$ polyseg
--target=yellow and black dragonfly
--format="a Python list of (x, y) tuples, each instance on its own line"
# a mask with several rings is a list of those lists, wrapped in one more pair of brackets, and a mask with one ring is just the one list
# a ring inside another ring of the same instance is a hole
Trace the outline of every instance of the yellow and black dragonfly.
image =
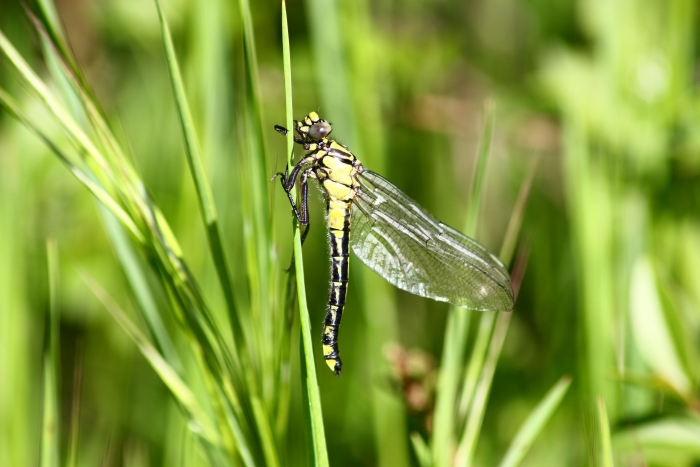
[[(511, 311), (514, 305), (514, 297), (508, 271), (499, 259), (480, 244), (436, 219), (395, 186), (379, 175), (366, 169), (347, 147), (329, 138), (332, 128), (330, 123), (313, 111), (303, 119), (295, 122), (294, 141), (308, 151), (290, 171), (278, 174), (299, 223), (305, 227), (302, 242), (308, 232), (309, 223), (308, 204), (308, 179), (317, 179), (327, 201), (327, 221), (331, 260), (331, 284), (322, 337), (324, 358), (331, 369), (340, 376), (342, 365), (338, 348), (338, 331), (346, 299), (350, 247), (367, 266), (394, 285), (411, 293), (473, 310), (486, 311)], [(300, 178), (301, 197), (299, 206), (295, 203), (291, 193)], [(276, 125), (276, 130), (286, 136), (289, 130)]]

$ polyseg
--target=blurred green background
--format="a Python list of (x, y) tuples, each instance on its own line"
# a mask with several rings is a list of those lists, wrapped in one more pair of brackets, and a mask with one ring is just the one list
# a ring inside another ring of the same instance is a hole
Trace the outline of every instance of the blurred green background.
[[(450, 313), (447, 306), (385, 286), (354, 257), (340, 344), (345, 365), (342, 378), (336, 378), (321, 361), (320, 333), (329, 285), (322, 197), (312, 188), (311, 231), (304, 248), (305, 279), (329, 458), (332, 465), (499, 465), (523, 424), (558, 380), (571, 376), (572, 385), (549, 419), (542, 423), (519, 466), (700, 466), (700, 118), (697, 3), (689, 0), (635, 2), (631, 0), (490, 0), (376, 1), (290, 0), (287, 5), (295, 119), (315, 110), (334, 124), (334, 137), (350, 147), (365, 166), (384, 175), (448, 225), (464, 226), (480, 146), (491, 141), (475, 239), (498, 252), (512, 215), (523, 214), (515, 264), (524, 269), (518, 297), (491, 386), (473, 458), (464, 462), (455, 443), (438, 444), (435, 393)], [(244, 438), (255, 440), (250, 459), (233, 449), (203, 448), (192, 417), (109, 312), (94, 283), (138, 326), (153, 333), (138, 287), (153, 290), (154, 306), (183, 361), (174, 364), (161, 341), (156, 346), (201, 401), (207, 401), (213, 383), (199, 374), (195, 338), (183, 329), (162, 276), (147, 248), (137, 254), (144, 276), (135, 281), (98, 203), (37, 137), (7, 112), (0, 112), (0, 465), (183, 465), (288, 465), (323, 464), (311, 451), (300, 370), (298, 318), (285, 268), (292, 252), (291, 214), (285, 194), (269, 178), (286, 165), (287, 147), (272, 125), (286, 123), (280, 2), (269, 0), (247, 2), (165, 0), (163, 5), (172, 34), (230, 269), (230, 288), (222, 294), (188, 165), (155, 4), (144, 0), (56, 0), (56, 9), (71, 48), (117, 141), (175, 235), (217, 326), (228, 331), (226, 306), (239, 312), (258, 349), (273, 349), (281, 368), (268, 387), (261, 375), (261, 398), (274, 432), (273, 454), (265, 450), (265, 429), (252, 427)], [(0, 30), (56, 94), (65, 90), (22, 3), (0, 0)], [(5, 56), (0, 56), (0, 85), (57, 145), (71, 146), (59, 124), (46, 112)], [(465, 375), (482, 316), (462, 310), (469, 324), (459, 375)], [(56, 388), (55, 423), (46, 428), (47, 387)], [(467, 416), (457, 402), (450, 406), (458, 434)], [(535, 170), (524, 211), (515, 201)], [(405, 358), (420, 370), (412, 377), (395, 369)], [(417, 454), (416, 436), (428, 443), (429, 456)], [(43, 19), (44, 5), (28, 2), (26, 7)], [(249, 383), (271, 366), (261, 363), (262, 370), (240, 377)], [(47, 259), (47, 238), (56, 244), (54, 260)], [(224, 421), (212, 414), (217, 432), (227, 433)], [(274, 330), (253, 334), (268, 322)]]

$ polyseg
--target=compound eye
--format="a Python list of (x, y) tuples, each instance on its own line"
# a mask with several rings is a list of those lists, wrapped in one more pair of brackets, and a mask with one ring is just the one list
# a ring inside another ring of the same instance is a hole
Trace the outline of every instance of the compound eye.
[(310, 137), (316, 140), (320, 140), (328, 136), (332, 130), (331, 126), (328, 122), (324, 120), (320, 120), (312, 125), (311, 126), (308, 133)]

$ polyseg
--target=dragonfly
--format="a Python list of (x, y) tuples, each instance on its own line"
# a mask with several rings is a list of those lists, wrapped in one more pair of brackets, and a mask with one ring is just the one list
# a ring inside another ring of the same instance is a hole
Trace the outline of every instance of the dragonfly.
[[(322, 341), (324, 359), (331, 370), (340, 377), (342, 365), (338, 344), (339, 329), (347, 294), (350, 248), (365, 265), (395, 286), (414, 294), (468, 309), (491, 312), (510, 311), (514, 308), (514, 296), (508, 270), (496, 256), (474, 240), (441, 222), (383, 177), (365, 168), (347, 147), (330, 138), (332, 125), (313, 111), (303, 119), (294, 121), (293, 140), (307, 151), (293, 167), (277, 174), (299, 224), (304, 227), (302, 244), (310, 226), (308, 206), (309, 179), (316, 179), (327, 203), (327, 223), (331, 262), (330, 292), (325, 314)], [(301, 193), (300, 204), (296, 203), (292, 194), (298, 180)], [(277, 124), (274, 129), (285, 136), (290, 130)]]

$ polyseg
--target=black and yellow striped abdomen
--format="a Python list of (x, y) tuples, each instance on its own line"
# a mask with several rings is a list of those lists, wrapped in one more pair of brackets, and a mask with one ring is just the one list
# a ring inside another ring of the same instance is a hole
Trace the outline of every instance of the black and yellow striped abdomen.
[(339, 327), (346, 298), (349, 268), (349, 241), (351, 226), (351, 218), (352, 202), (355, 195), (355, 184), (354, 177), (356, 170), (354, 166), (355, 158), (346, 148), (334, 142), (325, 147), (326, 154), (320, 158), (316, 174), (321, 183), (327, 196), (328, 207), (327, 216), (331, 263), (331, 281), (329, 299), (324, 320), (323, 341), (323, 353), (327, 364), (336, 374), (340, 375), (342, 365), (337, 344)]
[(342, 365), (337, 344), (339, 327), (346, 299), (349, 268), (349, 240), (351, 220), (351, 202), (329, 199), (328, 208), (328, 236), (330, 248), (331, 264), (331, 283), (328, 303), (324, 321), (323, 340), (323, 353), (327, 364), (336, 374), (340, 375)]

